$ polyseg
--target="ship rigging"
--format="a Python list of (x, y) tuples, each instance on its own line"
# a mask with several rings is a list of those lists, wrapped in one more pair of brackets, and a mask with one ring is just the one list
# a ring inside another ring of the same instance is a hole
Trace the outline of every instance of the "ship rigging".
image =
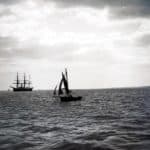
[(16, 79), (14, 83), (12, 83), (16, 85), (15, 86), (11, 86), (11, 87), (13, 90), (14, 91), (32, 91), (33, 89), (33, 87), (31, 87), (30, 75), (28, 80), (26, 77), (26, 75), (24, 72), (23, 80), (20, 80), (18, 72), (16, 78)]

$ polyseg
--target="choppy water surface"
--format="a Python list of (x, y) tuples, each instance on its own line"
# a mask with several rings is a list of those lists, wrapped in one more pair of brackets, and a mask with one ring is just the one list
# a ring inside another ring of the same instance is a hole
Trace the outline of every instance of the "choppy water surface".
[(74, 91), (84, 97), (82, 101), (70, 102), (66, 103), (53, 100), (51, 92), (47, 91), (37, 91), (26, 93), (0, 92), (0, 150), (18, 150), (22, 149), (27, 150), (149, 150), (150, 148), (150, 88), (141, 88), (137, 89), (91, 90)]

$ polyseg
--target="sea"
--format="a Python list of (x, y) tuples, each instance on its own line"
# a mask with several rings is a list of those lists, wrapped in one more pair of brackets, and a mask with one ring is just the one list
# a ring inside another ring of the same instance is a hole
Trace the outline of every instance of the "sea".
[(61, 102), (59, 100), (52, 97), (52, 91), (43, 91), (23, 92), (1, 91), (0, 94), (0, 150), (150, 150), (150, 87), (143, 87), (139, 88), (113, 89), (89, 90), (73, 90), (73, 93), (84, 97), (81, 101)]

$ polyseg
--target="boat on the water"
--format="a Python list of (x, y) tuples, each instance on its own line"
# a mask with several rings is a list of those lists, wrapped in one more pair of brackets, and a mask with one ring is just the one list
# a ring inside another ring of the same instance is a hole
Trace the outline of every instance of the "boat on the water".
[(15, 92), (28, 91), (32, 91), (33, 89), (33, 87), (31, 87), (30, 75), (28, 80), (27, 81), (25, 73), (23, 79), (24, 80), (20, 80), (18, 73), (17, 74), (16, 78), (15, 83), (12, 83), (16, 85), (14, 86), (10, 86), (13, 90)]
[(67, 96), (60, 96), (61, 101), (66, 102), (73, 101), (77, 101), (82, 99), (82, 96), (75, 96), (69, 95)]
[(73, 95), (71, 90), (69, 88), (68, 76), (67, 69), (65, 69), (65, 73), (62, 72), (62, 77), (57, 91), (57, 85), (55, 88), (53, 92), (53, 97), (59, 99), (61, 100), (59, 101), (66, 102), (73, 101), (77, 101), (82, 99), (82, 96), (77, 96)]

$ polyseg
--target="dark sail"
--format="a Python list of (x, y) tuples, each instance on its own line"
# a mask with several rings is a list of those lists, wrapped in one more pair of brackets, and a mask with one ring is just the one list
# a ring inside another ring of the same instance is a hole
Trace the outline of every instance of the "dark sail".
[[(56, 97), (57, 92), (56, 94), (56, 88), (55, 88), (53, 93), (54, 97), (58, 98), (63, 102), (75, 101), (83, 99), (82, 98), (82, 96), (73, 96), (71, 91), (69, 90), (68, 79), (67, 69), (66, 68), (64, 74), (62, 71), (62, 77), (60, 82), (58, 91), (58, 95)], [(62, 87), (63, 85), (63, 89)]]
[(62, 87), (63, 80), (61, 79), (59, 86), (58, 95), (63, 94)]
[(69, 93), (68, 83), (67, 79), (66, 79), (64, 74), (62, 72), (62, 78), (64, 85), (65, 90), (68, 95)]
[(56, 94), (57, 85), (56, 85), (54, 90), (53, 95), (57, 95)]
[(67, 81), (68, 87), (69, 90), (69, 85), (68, 76), (67, 69), (65, 67), (65, 76)]

